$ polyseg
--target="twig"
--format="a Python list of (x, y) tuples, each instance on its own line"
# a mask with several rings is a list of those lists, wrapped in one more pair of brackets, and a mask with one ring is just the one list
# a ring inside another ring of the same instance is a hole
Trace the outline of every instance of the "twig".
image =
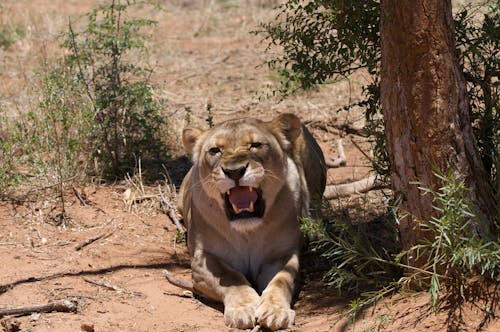
[(201, 24), (200, 25), (196, 30), (193, 35), (193, 37), (198, 37), (210, 18), (212, 11), (214, 2), (212, 1), (210, 1), (209, 6), (207, 12), (206, 12)]
[(134, 296), (143, 296), (143, 294), (139, 292), (131, 291), (113, 284), (106, 281), (97, 281), (83, 276), (83, 280), (89, 283), (112, 290), (117, 291), (115, 292), (130, 294)]
[(76, 175), (66, 179), (62, 179), (56, 183), (43, 186), (36, 188), (31, 188), (28, 192), (27, 194), (38, 191), (42, 191), (48, 189), (58, 186), (62, 183), (70, 182), (71, 181), (78, 177), (78, 175)]
[(188, 291), (195, 293), (194, 290), (192, 282), (180, 279), (174, 276), (167, 270), (162, 270), (163, 274), (168, 281), (173, 285)]
[(148, 200), (152, 200), (157, 198), (160, 196), (158, 195), (142, 195), (144, 196), (139, 196), (135, 197), (135, 196), (128, 198), (124, 199), (127, 201), (132, 202), (140, 202)]
[(306, 121), (305, 124), (325, 131), (330, 132), (328, 126), (330, 126), (338, 130), (339, 132), (339, 136), (343, 136), (341, 132), (344, 132), (348, 134), (352, 134), (363, 137), (366, 137), (366, 135), (363, 131), (363, 129), (357, 128), (354, 127), (344, 123), (345, 124), (337, 124), (331, 123), (325, 124), (325, 123), (318, 120), (319, 121)]
[(369, 156), (358, 144), (355, 140), (351, 138), (351, 141), (353, 144), (365, 157), (367, 159), (373, 164), (373, 157)]
[(72, 189), (75, 195), (82, 205), (83, 206), (87, 206), (87, 204), (86, 200), (80, 193), (73, 184), (72, 187)]
[(85, 78), (84, 72), (82, 67), (80, 54), (77, 45), (76, 40), (76, 36), (72, 27), (71, 20), (70, 18), (68, 21), (68, 26), (70, 35), (70, 39), (71, 47), (75, 56), (76, 61), (81, 79), (83, 81), (85, 89), (87, 96), (90, 100), (93, 108), (94, 113), (94, 117), (97, 115), (98, 111), (94, 97), (91, 92), (91, 88), (90, 88), (89, 84)]
[(75, 250), (78, 251), (87, 246), (101, 239), (106, 238), (113, 234), (115, 231), (114, 229), (113, 231), (106, 233), (104, 233), (100, 235), (89, 239), (79, 244), (75, 247)]
[(166, 198), (162, 191), (160, 186), (158, 187), (159, 191), (161, 200), (160, 201), (161, 206), (162, 206), (169, 217), (174, 223), (179, 233), (184, 234), (186, 231), (180, 222), (180, 221), (177, 216), (177, 212), (171, 201)]
[(77, 300), (60, 300), (58, 301), (54, 301), (47, 304), (31, 306), (32, 307), (19, 307), (7, 309), (0, 309), (0, 317), (8, 315), (28, 315), (34, 313), (43, 313), (56, 311), (61, 312), (77, 312)]

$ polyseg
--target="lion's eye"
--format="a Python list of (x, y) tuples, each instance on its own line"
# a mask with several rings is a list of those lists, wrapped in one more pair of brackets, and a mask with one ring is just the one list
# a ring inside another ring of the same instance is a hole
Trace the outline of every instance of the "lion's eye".
[(213, 147), (209, 149), (209, 153), (212, 155), (215, 155), (221, 152), (220, 148), (216, 147)]
[(250, 147), (255, 149), (259, 149), (258, 148), (262, 147), (262, 143), (258, 142), (254, 142), (250, 144)]

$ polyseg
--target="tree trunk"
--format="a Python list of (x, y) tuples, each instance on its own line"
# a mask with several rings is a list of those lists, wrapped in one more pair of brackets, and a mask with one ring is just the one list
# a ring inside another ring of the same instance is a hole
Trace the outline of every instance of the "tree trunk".
[(450, 0), (381, 0), (381, 44), (382, 52), (381, 97), (385, 126), (388, 153), (391, 163), (394, 189), (403, 195), (401, 209), (410, 214), (399, 222), (403, 249), (407, 249), (418, 242), (423, 235), (418, 226), (418, 220), (429, 220), (434, 214), (430, 195), (422, 196), (414, 181), (418, 181), (427, 188), (436, 189), (442, 185), (433, 173), (438, 172), (445, 174), (451, 170), (463, 178), (470, 189), (470, 199), (474, 203), (478, 213), (492, 223), (497, 218), (495, 200), (473, 136), (469, 115), (469, 109), (464, 78), (459, 66), (455, 50), (454, 30)]

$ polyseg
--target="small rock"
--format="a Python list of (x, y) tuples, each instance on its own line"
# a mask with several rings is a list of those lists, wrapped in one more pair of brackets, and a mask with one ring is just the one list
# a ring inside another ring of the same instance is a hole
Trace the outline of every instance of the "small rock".
[(94, 326), (94, 324), (92, 323), (82, 323), (80, 329), (81, 327), (81, 331), (88, 332), (93, 332), (95, 331)]
[(30, 315), (29, 320), (33, 322), (36, 321), (37, 321), (41, 318), (41, 314), (39, 313), (34, 313)]

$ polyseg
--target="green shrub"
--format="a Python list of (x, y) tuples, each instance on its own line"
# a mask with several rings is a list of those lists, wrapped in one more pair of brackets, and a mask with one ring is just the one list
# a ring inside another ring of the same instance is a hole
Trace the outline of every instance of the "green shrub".
[(63, 45), (72, 53), (66, 59), (76, 70), (75, 77), (85, 89), (82, 93), (86, 94), (91, 102), (94, 110), (94, 122), (91, 141), (93, 149), (93, 154), (107, 176), (122, 176), (132, 169), (139, 158), (143, 160), (156, 159), (166, 156), (166, 149), (161, 138), (167, 131), (167, 119), (160, 114), (164, 104), (154, 96), (154, 86), (148, 82), (153, 70), (142, 67), (130, 58), (134, 55), (147, 55), (145, 44), (146, 36), (140, 32), (142, 28), (154, 26), (156, 22), (151, 20), (127, 18), (127, 10), (135, 3), (116, 0), (107, 5), (102, 5), (87, 14), (87, 27), (79, 32), (75, 32), (71, 24)]
[[(327, 268), (324, 278), (329, 285), (356, 292), (360, 296), (350, 304), (350, 308), (346, 313), (354, 317), (358, 312), (382, 298), (400, 289), (419, 287), (428, 291), (430, 298), (429, 304), (436, 309), (444, 296), (464, 295), (473, 291), (478, 292), (477, 284), (470, 281), (479, 275), (483, 281), (496, 283), (500, 281), (500, 244), (498, 237), (494, 241), (481, 239), (480, 235), (486, 232), (481, 228), (488, 229), (488, 223), (478, 219), (473, 212), (472, 204), (465, 199), (468, 188), (451, 173), (445, 176), (437, 175), (442, 181), (442, 187), (435, 191), (421, 187), (423, 194), (432, 196), (433, 205), (437, 213), (435, 219), (420, 221), (420, 226), (427, 236), (409, 250), (403, 251), (398, 247), (398, 234), (395, 213), (390, 212), (382, 218), (366, 224), (354, 224), (342, 218), (329, 217), (330, 223), (324, 228), (318, 228), (317, 224), (307, 219), (302, 221), (302, 230), (307, 234), (321, 234), (320, 240), (312, 243), (311, 250), (325, 259)], [(427, 262), (422, 267), (413, 267), (403, 263), (408, 256)]]
[[(467, 82), (467, 89), (470, 101), (470, 114), (474, 132), (481, 155), (485, 169), (489, 175), (492, 186), (497, 195), (497, 201), (500, 200), (500, 179), (498, 172), (500, 165), (500, 153), (499, 149), (500, 143), (500, 86), (499, 82), (500, 74), (500, 0), (485, 2), (481, 5), (467, 5), (455, 15), (455, 29), (458, 58)], [(482, 17), (481, 21), (476, 20), (478, 16)]]
[(24, 38), (25, 34), (26, 34), (25, 30), (22, 26), (2, 25), (4, 26), (0, 26), (0, 48), (8, 48), (18, 40)]
[(4, 135), (3, 128), (0, 137), (0, 145), (2, 168), (0, 172), (0, 187), (10, 186), (8, 179), (13, 178), (12, 166), (14, 158), (21, 167), (27, 168), (31, 178), (39, 185), (57, 188), (64, 209), (64, 191), (66, 183), (89, 174), (110, 177), (122, 176), (135, 167), (137, 161), (158, 160), (166, 156), (166, 148), (162, 140), (167, 131), (166, 119), (161, 116), (162, 102), (155, 97), (154, 86), (148, 82), (152, 71), (142, 67), (132, 60), (132, 55), (146, 56), (145, 37), (139, 32), (142, 28), (154, 25), (153, 21), (142, 19), (127, 19), (127, 10), (134, 4), (129, 2), (113, 1), (109, 4), (100, 6), (86, 15), (88, 25), (80, 32), (75, 32), (71, 23), (61, 45), (68, 50), (67, 55), (57, 61), (47, 60), (39, 74), (39, 81), (34, 89), (39, 96), (39, 102), (31, 109), (14, 120), (9, 120), (9, 133)]
[(421, 228), (431, 235), (421, 240), (421, 243), (402, 253), (397, 257), (397, 262), (403, 257), (411, 255), (417, 259), (421, 257), (426, 260), (427, 264), (420, 268), (426, 272), (416, 271), (414, 277), (425, 285), (429, 285), (429, 292), (431, 296), (431, 302), (434, 307), (438, 305), (440, 297), (439, 291), (444, 288), (451, 290), (456, 294), (462, 294), (470, 285), (469, 281), (474, 276), (479, 275), (496, 282), (500, 281), (500, 246), (498, 239), (491, 241), (482, 239), (480, 234), (485, 234), (489, 228), (487, 222), (483, 222), (474, 214), (471, 202), (467, 201), (465, 193), (467, 189), (463, 181), (459, 181), (454, 174), (450, 173), (445, 176), (437, 175), (444, 184), (436, 191), (421, 187), (423, 193), (432, 196), (434, 209), (438, 212), (438, 216), (420, 223)]
[(10, 128), (7, 127), (8, 120), (3, 110), (2, 105), (0, 105), (0, 197), (2, 197), (7, 189), (12, 185), (16, 183), (19, 178), (15, 173), (14, 168), (16, 157), (17, 144), (11, 139), (11, 135)]

